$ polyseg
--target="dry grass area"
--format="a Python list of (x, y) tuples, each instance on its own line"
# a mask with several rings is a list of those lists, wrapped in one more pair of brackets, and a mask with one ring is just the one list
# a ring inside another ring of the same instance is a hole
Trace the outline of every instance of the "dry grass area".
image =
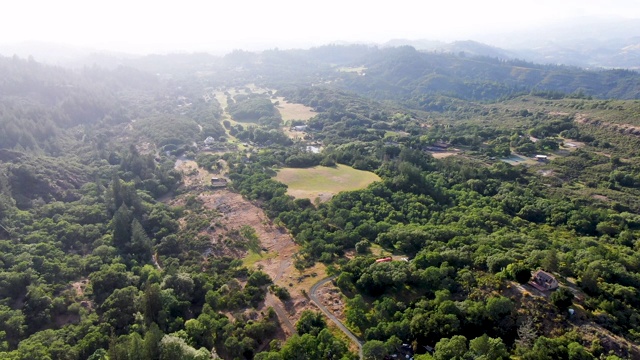
[(433, 157), (433, 158), (438, 159), (446, 158), (447, 157), (456, 155), (460, 152), (456, 151), (448, 151), (444, 152), (430, 152)]
[(360, 75), (362, 75), (368, 69), (364, 66), (359, 66), (361, 67), (341, 67), (337, 69), (340, 72), (349, 72), (356, 73)]
[(293, 271), (283, 274), (282, 278), (276, 282), (279, 286), (287, 288), (293, 298), (285, 303), (285, 307), (289, 311), (290, 319), (294, 324), (299, 318), (299, 316), (303, 310), (308, 309), (318, 310), (307, 297), (310, 292), (311, 288), (314, 284), (327, 276), (326, 272), (326, 268), (322, 263), (318, 263), (313, 266), (301, 272), (292, 267)]
[(316, 115), (316, 112), (311, 108), (301, 104), (291, 103), (287, 102), (283, 97), (277, 97), (276, 99), (272, 99), (272, 102), (279, 102), (276, 106), (282, 117), (283, 121), (296, 120), (301, 120), (306, 121), (310, 119)]
[(183, 158), (180, 158), (176, 161), (175, 168), (183, 173), (184, 186), (189, 188), (194, 187), (202, 187), (210, 185), (213, 174), (199, 167), (195, 161)]
[(370, 184), (381, 179), (375, 174), (367, 171), (357, 170), (345, 165), (338, 165), (335, 167), (326, 167), (320, 166), (309, 168), (286, 168), (279, 170), (275, 179), (289, 186), (287, 193), (297, 198), (307, 198), (311, 200), (327, 201), (336, 194), (342, 191), (358, 190), (364, 188)]
[(290, 139), (294, 140), (303, 139), (306, 134), (306, 132), (302, 131), (289, 130), (292, 129), (288, 126), (286, 126), (282, 128), (282, 129), (285, 135), (287, 135)]
[(631, 135), (640, 136), (640, 126), (632, 125), (632, 124), (608, 122), (590, 118), (588, 114), (578, 113), (580, 114), (576, 114), (574, 121), (581, 124), (585, 124), (609, 129), (623, 134)]

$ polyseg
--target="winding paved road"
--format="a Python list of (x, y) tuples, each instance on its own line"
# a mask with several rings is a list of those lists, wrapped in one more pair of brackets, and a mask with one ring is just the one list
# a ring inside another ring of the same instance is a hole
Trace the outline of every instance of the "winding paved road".
[(360, 359), (363, 359), (363, 355), (362, 348), (363, 342), (354, 334), (334, 315), (321, 303), (317, 296), (317, 292), (318, 288), (324, 285), (328, 282), (333, 280), (336, 276), (332, 276), (323, 279), (318, 282), (312, 286), (310, 293), (310, 298), (326, 316), (336, 324), (340, 330), (344, 332), (359, 348), (359, 355)]

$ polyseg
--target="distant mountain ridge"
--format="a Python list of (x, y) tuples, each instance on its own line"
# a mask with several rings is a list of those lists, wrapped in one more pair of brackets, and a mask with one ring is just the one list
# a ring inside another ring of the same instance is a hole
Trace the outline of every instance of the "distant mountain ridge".
[(376, 97), (394, 97), (440, 93), (470, 100), (491, 100), (516, 93), (534, 91), (552, 91), (570, 94), (575, 93), (603, 98), (640, 99), (640, 74), (627, 70), (590, 71), (575, 67), (536, 64), (519, 60), (505, 60), (492, 57), (470, 57), (455, 51), (451, 53), (421, 52), (409, 46), (405, 47), (380, 49), (377, 53), (370, 54), (363, 63), (367, 70), (365, 76), (351, 78), (345, 81), (347, 87), (356, 91), (369, 94), (376, 94)]
[(499, 48), (472, 40), (456, 41), (448, 43), (444, 42), (424, 40), (408, 40), (396, 39), (382, 44), (381, 47), (384, 48), (406, 46), (411, 46), (418, 50), (426, 51), (452, 53), (462, 55), (496, 57), (494, 58), (508, 59), (517, 58), (517, 54), (504, 49)]
[(616, 68), (640, 70), (640, 19), (614, 19), (578, 18), (562, 23), (543, 25), (534, 30), (479, 36), (473, 40), (446, 42), (423, 39), (408, 40), (404, 39), (395, 39), (381, 44), (382, 47), (395, 47), (407, 45), (414, 47), (418, 50), (441, 52), (462, 53), (477, 56), (486, 56), (504, 59), (521, 59), (541, 64), (570, 65), (588, 68)]

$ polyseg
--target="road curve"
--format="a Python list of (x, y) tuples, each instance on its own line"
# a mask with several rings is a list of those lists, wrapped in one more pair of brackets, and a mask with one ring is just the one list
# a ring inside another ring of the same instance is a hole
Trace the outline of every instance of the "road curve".
[(324, 285), (328, 282), (333, 280), (336, 276), (332, 276), (323, 279), (319, 281), (311, 287), (310, 294), (310, 298), (327, 317), (335, 323), (338, 328), (342, 331), (358, 346), (359, 352), (359, 356), (361, 360), (363, 359), (363, 355), (362, 348), (363, 342), (354, 334), (334, 315), (321, 303), (317, 297), (317, 292), (318, 288)]

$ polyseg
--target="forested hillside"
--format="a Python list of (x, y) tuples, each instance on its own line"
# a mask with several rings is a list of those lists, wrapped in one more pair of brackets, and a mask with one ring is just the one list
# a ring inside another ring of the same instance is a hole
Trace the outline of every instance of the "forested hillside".
[[(68, 70), (18, 58), (0, 59), (0, 359), (357, 359), (382, 359), (404, 355), (417, 359), (639, 359), (640, 225), (640, 109), (638, 73), (623, 71), (588, 72), (581, 69), (420, 52), (408, 47), (384, 49), (361, 46), (329, 46), (302, 51), (233, 52), (222, 59), (202, 54), (123, 59), (120, 66)], [(375, 173), (377, 181), (360, 189), (312, 199), (295, 198), (274, 176), (283, 168), (334, 167), (338, 165)], [(311, 286), (323, 279), (318, 273), (331, 276), (331, 308), (337, 320), (323, 316)], [(558, 289), (544, 290), (532, 275), (541, 269), (558, 281)], [(277, 253), (275, 242), (293, 238), (296, 254)], [(293, 105), (308, 108), (309, 119), (291, 115)], [(352, 342), (333, 321), (343, 324), (361, 343)], [(298, 275), (281, 276), (290, 264)]]

